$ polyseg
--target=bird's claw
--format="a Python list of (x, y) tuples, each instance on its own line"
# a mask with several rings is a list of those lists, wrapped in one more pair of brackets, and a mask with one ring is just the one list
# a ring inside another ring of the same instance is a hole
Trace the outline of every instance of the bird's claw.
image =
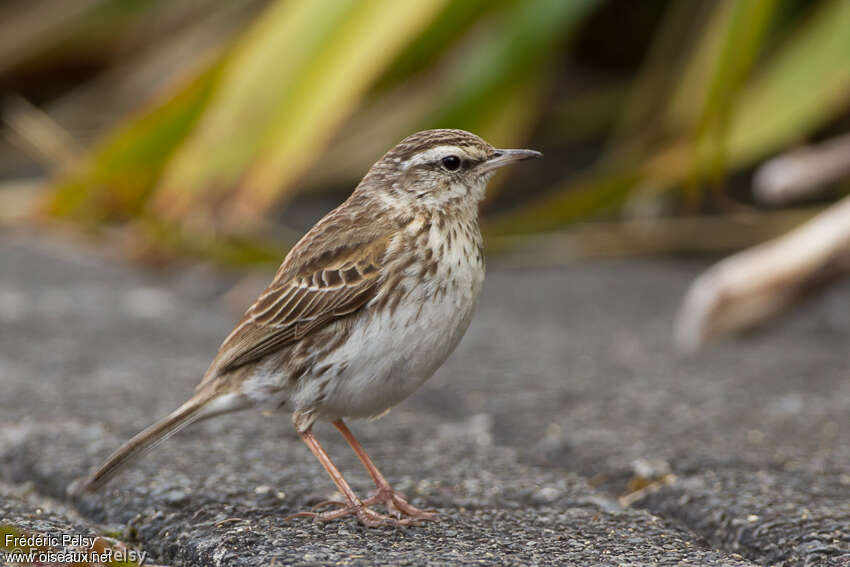
[[(294, 518), (305, 517), (314, 519), (312, 521), (323, 523), (352, 515), (356, 516), (359, 522), (365, 526), (371, 528), (386, 526), (391, 526), (400, 527), (412, 525), (416, 520), (395, 518), (380, 514), (368, 508), (365, 504), (361, 505), (355, 505), (340, 503), (342, 506), (340, 509), (322, 513), (311, 511), (303, 511), (286, 517), (284, 521), (288, 521)], [(338, 502), (329, 501), (316, 506), (324, 504), (330, 505)]]
[(403, 493), (396, 491), (391, 488), (379, 488), (377, 493), (364, 501), (364, 506), (383, 505), (387, 508), (388, 512), (397, 518), (407, 517), (415, 520), (430, 521), (438, 521), (438, 515), (436, 510), (423, 510), (415, 507), (408, 503)]
[[(379, 490), (363, 502), (363, 506), (367, 508), (378, 505), (384, 506), (392, 517), (399, 519), (407, 517), (415, 520), (430, 521), (438, 521), (438, 515), (436, 510), (423, 510), (409, 504), (404, 494), (391, 488), (384, 488)], [(300, 514), (311, 514), (321, 509), (333, 506), (339, 509), (344, 509), (350, 506), (347, 502), (336, 500), (325, 500), (311, 507), (310, 512), (304, 512)]]

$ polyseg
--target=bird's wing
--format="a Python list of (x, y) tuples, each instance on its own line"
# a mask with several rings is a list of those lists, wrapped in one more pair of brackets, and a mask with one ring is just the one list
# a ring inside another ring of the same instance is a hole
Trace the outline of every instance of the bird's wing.
[(357, 311), (376, 295), (384, 255), (390, 238), (373, 235), (354, 235), (347, 238), (330, 237), (333, 246), (324, 246), (320, 238), (311, 242), (312, 246), (305, 246), (307, 238), (288, 256), (273, 282), (248, 310), (234, 330), (225, 340), (203, 383), (212, 378), (211, 374), (219, 374), (257, 360), (299, 339), (337, 319)]

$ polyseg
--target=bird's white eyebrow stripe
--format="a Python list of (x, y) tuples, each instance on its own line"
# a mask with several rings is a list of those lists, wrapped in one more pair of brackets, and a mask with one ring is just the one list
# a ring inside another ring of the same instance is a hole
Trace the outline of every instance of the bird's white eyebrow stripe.
[(430, 148), (407, 159), (404, 163), (404, 168), (406, 169), (416, 165), (435, 162), (441, 158), (450, 155), (455, 154), (462, 158), (467, 157), (467, 153), (462, 147), (451, 145), (442, 145)]

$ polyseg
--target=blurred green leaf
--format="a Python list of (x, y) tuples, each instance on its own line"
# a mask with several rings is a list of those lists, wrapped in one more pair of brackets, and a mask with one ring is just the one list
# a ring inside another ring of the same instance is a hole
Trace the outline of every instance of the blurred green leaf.
[(465, 57), (463, 66), (458, 74), (458, 82), (446, 93), (447, 99), (427, 122), (430, 127), (450, 127), (480, 131), (482, 121), (486, 122), (487, 115), (498, 110), (493, 108), (498, 104), (497, 92), (513, 88), (516, 83), (530, 80), (551, 57), (554, 47), (561, 44), (598, 3), (594, 0), (575, 0), (567, 2), (553, 2), (549, 0), (527, 0), (516, 4), (511, 10), (499, 15), (505, 25), (493, 29), (488, 40), (479, 42), (471, 53)]
[[(439, 127), (463, 128), (475, 132), (495, 144), (506, 146), (521, 142), (535, 125), (545, 108), (544, 101), (555, 77), (552, 60), (565, 41), (598, 2), (589, 1), (584, 3), (506, 2), (488, 4), (489, 10), (480, 14), (480, 23), (468, 38), (442, 53), (442, 58), (419, 76), (410, 77), (396, 89), (381, 93), (347, 125), (328, 153), (328, 166), (310, 176), (314, 182), (324, 184), (359, 175), (393, 143), (416, 130)], [(547, 19), (545, 27), (540, 25), (540, 19)], [(455, 2), (450, 5), (450, 10), (460, 3)]]
[[(751, 79), (738, 97), (734, 117), (730, 122), (725, 140), (727, 161), (730, 168), (737, 169), (749, 165), (773, 152), (799, 142), (829, 120), (845, 111), (850, 101), (850, 3), (839, 0), (822, 2), (808, 20), (795, 30)], [(699, 167), (689, 149), (691, 141), (682, 140), (658, 152), (643, 168), (651, 177), (659, 181), (659, 188), (666, 189), (677, 183), (692, 167)]]
[(177, 91), (164, 93), (163, 99), (130, 120), (95, 149), (89, 162), (56, 183), (46, 202), (46, 211), (53, 215), (73, 218), (88, 224), (137, 215), (143, 211), (146, 200), (172, 151), (178, 146), (197, 121), (219, 78), (220, 64), (214, 64)]
[(696, 33), (705, 14), (714, 4), (707, 6), (705, 2), (695, 1), (671, 2), (652, 40), (650, 48), (631, 87), (628, 98), (611, 134), (609, 154), (630, 153), (637, 155), (669, 125), (663, 120), (659, 120), (670, 104), (676, 82), (682, 79), (682, 70), (690, 54), (697, 49), (693, 44), (706, 39), (707, 33)]
[(14, 68), (37, 62), (43, 64), (45, 60), (66, 58), (74, 54), (95, 54), (103, 51), (130, 28), (138, 15), (156, 4), (158, 0), (44, 0), (35, 4), (31, 9), (21, 9), (19, 5), (0, 6), (0, 74)]
[(641, 179), (640, 174), (635, 171), (602, 170), (589, 173), (572, 182), (561, 190), (531, 202), (510, 213), (486, 222), (484, 228), (486, 234), (496, 236), (537, 232), (553, 229), (619, 207), (626, 199), (632, 189)]
[(735, 120), (730, 124), (728, 150), (730, 165), (740, 167), (789, 145), (802, 141), (807, 135), (847, 109), (850, 98), (850, 2), (835, 0), (822, 3), (809, 19), (800, 26), (752, 80), (740, 98)]
[[(322, 2), (298, 0), (276, 3), (245, 36), (224, 73), (221, 90), (214, 97), (200, 125), (166, 170), (154, 201), (154, 211), (174, 220), (203, 210), (210, 219), (217, 209), (226, 208), (236, 224), (259, 219), (268, 207), (286, 197), (294, 180), (319, 157), (321, 150), (341, 120), (351, 112), (367, 88), (400, 50), (436, 13), (444, 0), (430, 0), (408, 4), (385, 0)], [(224, 201), (215, 197), (229, 193)]]
[(332, 35), (354, 6), (352, 1), (326, 3), (322, 2), (294, 1), (274, 3), (243, 35), (222, 72), (220, 87), (213, 92), (198, 124), (175, 154), (164, 172), (154, 199), (153, 208), (156, 214), (175, 219), (180, 218), (204, 198), (211, 202), (227, 190), (232, 190), (258, 152), (268, 127), (269, 118), (289, 93), (298, 75), (310, 66), (312, 56)]
[(225, 266), (235, 267), (256, 266), (265, 266), (272, 269), (278, 265), (288, 250), (285, 246), (258, 238), (231, 236), (222, 236), (186, 231), (175, 224), (148, 217), (144, 217), (132, 224), (133, 233), (142, 239), (143, 249), (135, 251), (135, 256), (143, 258), (158, 259), (180, 256), (190, 256), (202, 260), (209, 260)]
[[(846, 110), (850, 101), (850, 3), (839, 0), (821, 2), (812, 16), (792, 33), (742, 88), (738, 87), (755, 55), (771, 13), (767, 3), (758, 7), (743, 7), (727, 4), (721, 8), (722, 18), (713, 21), (706, 32), (714, 39), (704, 39), (702, 46), (712, 45), (713, 58), (698, 54), (694, 57), (723, 61), (722, 53), (727, 53), (730, 61), (739, 55), (734, 45), (745, 50), (744, 61), (729, 62), (726, 68), (701, 63), (699, 69), (713, 69), (712, 73), (697, 72), (692, 65), (686, 75), (707, 86), (699, 105), (691, 107), (695, 117), (724, 116), (729, 124), (720, 131), (725, 165), (734, 170), (747, 166), (777, 150), (797, 142)], [(499, 234), (539, 231), (556, 227), (609, 210), (625, 202), (636, 189), (656, 194), (683, 185), (692, 171), (708, 171), (715, 156), (694, 150), (700, 139), (685, 134), (657, 149), (647, 160), (625, 166), (603, 162), (590, 176), (590, 181), (564, 182), (560, 189), (526, 203), (492, 224), (491, 230)], [(739, 92), (733, 100), (727, 100), (724, 88)], [(686, 87), (679, 92), (703, 91)], [(700, 53), (708, 53), (709, 47), (702, 47)], [(754, 11), (742, 13), (738, 9)]]
[[(275, 0), (225, 51), (203, 60), (211, 62), (121, 126), (93, 150), (90, 161), (56, 182), (46, 210), (84, 223), (123, 222), (159, 248), (213, 258), (226, 263), (265, 262), (282, 250), (256, 240), (272, 207), (303, 191), (349, 188), (389, 146), (419, 128), (446, 127), (470, 129), (497, 145), (541, 147), (548, 155), (523, 188), (530, 192), (503, 199), (519, 205), (486, 223), (489, 234), (547, 231), (603, 213), (683, 212), (693, 203), (727, 204), (719, 199), (705, 200), (704, 180), (720, 181), (776, 151), (782, 151), (830, 124), (837, 125), (850, 107), (850, 2), (839, 0), (800, 3), (793, 0), (737, 0), (672, 2), (655, 35), (640, 71), (608, 71), (585, 57), (587, 35), (575, 52), (568, 41), (589, 20), (588, 34), (597, 34), (597, 18), (589, 19), (599, 0), (483, 0), (398, 2), (389, 0)], [(121, 30), (143, 29), (145, 18), (171, 8), (168, 2), (135, 0), (124, 5), (111, 1), (85, 3), (86, 13), (102, 12)], [(566, 173), (558, 152), (578, 150), (568, 165), (585, 163), (608, 133), (608, 149), (600, 160), (582, 171)], [(53, 47), (87, 27), (72, 21), (73, 34), (58, 33)], [(562, 81), (566, 62), (575, 57), (568, 74), (571, 84)]]
[(627, 81), (619, 81), (559, 101), (552, 107), (552, 119), (541, 124), (543, 138), (552, 143), (579, 143), (600, 137), (615, 128), (619, 111), (626, 105), (630, 97)]
[(449, 2), (434, 20), (425, 28), (417, 39), (406, 47), (380, 80), (375, 85), (375, 90), (382, 91), (396, 86), (400, 83), (430, 69), (439, 64), (440, 59), (457, 42), (463, 40), (463, 36), (479, 21), (482, 15), (503, 9), (508, 5), (514, 4), (518, 0), (464, 0)]
[(702, 155), (693, 160), (703, 169), (694, 172), (698, 179), (706, 171), (715, 179), (720, 179), (725, 172), (726, 146), (729, 125), (732, 121), (735, 103), (760, 50), (778, 3), (776, 0), (762, 0), (751, 2), (741, 2), (730, 0), (729, 19), (727, 30), (711, 74), (711, 79), (707, 89), (706, 99), (696, 125), (695, 133), (694, 150)]

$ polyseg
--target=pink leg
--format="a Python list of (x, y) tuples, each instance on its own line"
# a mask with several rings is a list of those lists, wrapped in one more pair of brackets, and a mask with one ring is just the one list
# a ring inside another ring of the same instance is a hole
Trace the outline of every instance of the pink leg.
[(310, 449), (328, 473), (340, 492), (345, 496), (347, 503), (342, 503), (341, 509), (323, 513), (309, 512), (302, 512), (294, 514), (285, 519), (297, 517), (310, 517), (318, 521), (327, 521), (351, 515), (355, 515), (361, 523), (369, 527), (375, 527), (385, 525), (410, 525), (410, 520), (400, 520), (379, 514), (369, 509), (367, 504), (359, 499), (313, 434), (311, 428), (306, 431), (299, 433), (300, 437)]
[(376, 504), (385, 504), (389, 511), (398, 517), (402, 515), (421, 520), (437, 520), (437, 514), (433, 511), (427, 511), (419, 509), (409, 504), (402, 493), (395, 491), (379, 470), (342, 420), (338, 420), (333, 423), (355, 452), (373, 480), (378, 490), (376, 494), (363, 503), (368, 506)]

